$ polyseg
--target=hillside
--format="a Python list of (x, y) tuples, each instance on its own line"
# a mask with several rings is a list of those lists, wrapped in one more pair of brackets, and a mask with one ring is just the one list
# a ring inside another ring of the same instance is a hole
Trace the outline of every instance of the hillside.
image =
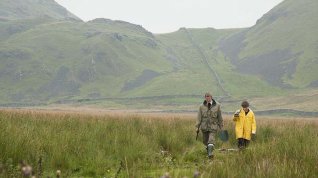
[(287, 88), (298, 88), (317, 87), (318, 77), (318, 52), (317, 48), (318, 40), (318, 1), (314, 0), (306, 0), (302, 1), (294, 0), (286, 0), (267, 13), (260, 19), (258, 20), (256, 25), (235, 34), (220, 42), (220, 48), (226, 56), (230, 58), (232, 63), (236, 66), (236, 70), (241, 73), (255, 75), (265, 80), (272, 85)]
[[(242, 74), (233, 70), (233, 65), (228, 60), (220, 51), (218, 48), (218, 42), (228, 36), (241, 31), (245, 29), (230, 29), (218, 30), (210, 28), (206, 29), (188, 29), (182, 28), (175, 33), (160, 35), (156, 37), (164, 43), (165, 43), (169, 50), (173, 52), (179, 61), (184, 64), (183, 67), (189, 70), (195, 71), (201, 75), (201, 79), (197, 79), (202, 83), (210, 83), (211, 85), (210, 89), (218, 96), (235, 97), (250, 95), (251, 96), (268, 95), (267, 91), (274, 91), (279, 92), (279, 89), (271, 86), (260, 80), (258, 78)], [(252, 86), (248, 88), (244, 87), (248, 84)], [(207, 71), (207, 73), (203, 75), (202, 71)], [(203, 78), (208, 76), (208, 80)]]
[[(100, 18), (87, 22), (82, 21), (52, 0), (31, 0), (23, 1), (15, 0), (13, 1), (0, 1), (0, 61), (0, 82), (2, 83), (0, 91), (1, 105), (6, 106), (61, 103), (78, 103), (116, 107), (128, 106), (142, 108), (155, 106), (170, 107), (178, 107), (186, 104), (188, 109), (196, 106), (201, 99), (202, 92), (212, 91), (214, 96), (224, 104), (226, 109), (231, 110), (237, 107), (237, 103), (242, 99), (249, 98), (258, 104), (254, 108), (260, 109), (269, 108), (265, 103), (280, 98), (282, 102), (296, 93), (304, 98), (299, 99), (301, 107), (291, 107), (299, 109), (306, 109), (306, 99), (311, 92), (316, 93), (317, 69), (317, 36), (311, 34), (317, 34), (317, 20), (316, 1), (308, 0), (300, 2), (291, 0), (285, 1), (266, 14), (252, 28), (236, 29), (217, 29), (209, 28), (203, 29), (181, 28), (176, 32), (165, 34), (155, 35), (138, 25), (127, 22)], [(274, 107), (292, 106), (286, 103), (279, 102), (270, 106)]]
[(80, 19), (68, 11), (63, 7), (58, 4), (53, 0), (1, 0), (0, 3), (0, 19), (7, 19), (11, 20), (20, 19), (30, 19), (42, 17), (50, 17), (56, 19), (67, 19), (67, 18), (71, 19), (80, 20)]
[(157, 45), (151, 34), (142, 28), (138, 26), (122, 22), (118, 22), (110, 23), (107, 21), (96, 20), (91, 22), (85, 23), (70, 21), (53, 21), (35, 26), (21, 33), (17, 33), (2, 42), (1, 49), (2, 64), (1, 67), (1, 82), (7, 86), (7, 92), (1, 93), (6, 96), (7, 101), (14, 100), (40, 100), (57, 99), (60, 97), (87, 97), (91, 95), (100, 96), (111, 96), (120, 92), (125, 82), (129, 79), (142, 74), (147, 69), (157, 73), (167, 70), (171, 67), (168, 60), (163, 59), (159, 62), (156, 57), (164, 52)]

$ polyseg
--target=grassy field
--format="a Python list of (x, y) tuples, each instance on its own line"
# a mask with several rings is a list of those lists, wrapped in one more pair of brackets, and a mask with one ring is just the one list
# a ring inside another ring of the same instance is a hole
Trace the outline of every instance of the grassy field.
[[(256, 141), (251, 143), (248, 149), (240, 152), (223, 152), (216, 150), (214, 160), (207, 160), (203, 143), (195, 140), (195, 114), (144, 114), (87, 110), (82, 109), (69, 111), (53, 110), (0, 110), (0, 177), (21, 177), (19, 164), (22, 160), (33, 167), (34, 175), (42, 175), (42, 177), (55, 177), (56, 170), (61, 170), (62, 177), (159, 177), (167, 173), (172, 177), (193, 177), (194, 172), (198, 171), (201, 177), (315, 177), (318, 173), (318, 128), (318, 122), (317, 118), (257, 117), (258, 128)], [(229, 116), (224, 116), (225, 122), (225, 128), (230, 132), (230, 140), (224, 143), (217, 139), (217, 148), (236, 148), (236, 142), (233, 130), (234, 126)]]

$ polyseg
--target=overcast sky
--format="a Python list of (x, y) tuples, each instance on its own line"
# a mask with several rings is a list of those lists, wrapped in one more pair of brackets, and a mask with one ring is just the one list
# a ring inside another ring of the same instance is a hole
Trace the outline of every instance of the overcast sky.
[(86, 21), (101, 17), (116, 20), (121, 20), (136, 24), (141, 25), (148, 30), (154, 33), (164, 33), (176, 31), (181, 27), (194, 28), (200, 28), (211, 27), (219, 29), (227, 28), (252, 27), (260, 17), (282, 1), (284, 0), (54, 0), (85, 21)]

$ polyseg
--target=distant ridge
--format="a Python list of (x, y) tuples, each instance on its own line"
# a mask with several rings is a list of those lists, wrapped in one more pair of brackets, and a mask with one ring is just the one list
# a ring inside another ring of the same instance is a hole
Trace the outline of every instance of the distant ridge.
[(1, 0), (0, 3), (0, 17), (3, 19), (8, 19), (12, 20), (21, 19), (27, 19), (48, 17), (58, 19), (71, 19), (80, 20), (80, 18), (79, 18), (57, 3), (53, 0)]

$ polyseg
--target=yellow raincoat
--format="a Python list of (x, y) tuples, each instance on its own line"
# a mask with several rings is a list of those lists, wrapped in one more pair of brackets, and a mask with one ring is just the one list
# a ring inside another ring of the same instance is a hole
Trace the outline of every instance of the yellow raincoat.
[[(233, 121), (235, 122), (235, 127), (236, 139), (241, 138), (248, 139), (246, 140), (251, 140), (251, 135), (252, 133), (256, 134), (256, 125), (255, 116), (252, 110), (250, 108), (247, 115), (245, 115), (245, 111), (242, 109), (238, 110), (237, 110), (233, 117)], [(234, 116), (238, 113), (238, 117)]]

